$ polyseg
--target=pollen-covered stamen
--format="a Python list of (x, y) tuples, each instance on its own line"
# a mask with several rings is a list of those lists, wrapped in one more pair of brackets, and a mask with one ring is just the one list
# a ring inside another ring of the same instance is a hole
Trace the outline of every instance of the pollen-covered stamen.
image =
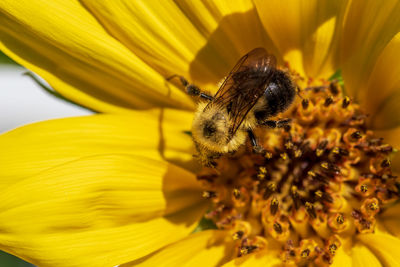
[(279, 205), (279, 201), (275, 198), (274, 197), (271, 201), (270, 208), (271, 214), (274, 215), (277, 213)]
[(305, 108), (305, 110), (309, 107), (309, 103), (310, 103), (308, 99), (303, 99), (302, 102), (302, 106), (304, 110)]
[(212, 218), (220, 229), (228, 229), (236, 245), (236, 254), (240, 256), (268, 247), (265, 243), (282, 244), (281, 259), (290, 264), (299, 266), (316, 265), (325, 266), (333, 262), (344, 237), (360, 233), (374, 233), (378, 215), (389, 205), (399, 198), (397, 177), (391, 173), (391, 155), (393, 148), (381, 139), (374, 137), (372, 131), (368, 130), (365, 116), (357, 105), (341, 93), (337, 84), (325, 83), (321, 86), (302, 91), (301, 97), (290, 111), (282, 117), (291, 119), (290, 127), (271, 129), (260, 128), (254, 130), (264, 154), (254, 154), (250, 143), (243, 147), (235, 154), (223, 155), (218, 161), (216, 169), (211, 168), (203, 170), (199, 178), (205, 185), (204, 196), (212, 202), (213, 208), (207, 214), (207, 218)]
[(241, 247), (239, 256), (245, 255), (250, 253), (257, 249), (258, 247), (254, 245), (248, 245)]
[(359, 131), (355, 131), (351, 134), (351, 138), (355, 140), (361, 139), (362, 137), (362, 133)]
[(389, 159), (384, 159), (381, 163), (381, 167), (384, 168), (390, 167), (391, 165), (391, 163)]
[(342, 108), (347, 108), (350, 104), (350, 98), (346, 96), (342, 101)]
[(238, 240), (242, 239), (242, 238), (244, 234), (244, 232), (240, 230), (240, 231), (235, 232), (232, 236), (232, 237), (234, 240)]
[(332, 105), (334, 101), (332, 96), (329, 96), (329, 97), (325, 99), (324, 106), (327, 107), (331, 105), (331, 103)]

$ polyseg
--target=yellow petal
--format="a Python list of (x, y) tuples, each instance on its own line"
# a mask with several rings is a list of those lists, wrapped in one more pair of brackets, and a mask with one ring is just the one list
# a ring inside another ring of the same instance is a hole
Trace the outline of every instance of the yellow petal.
[(377, 267), (382, 266), (380, 262), (376, 257), (367, 247), (362, 244), (358, 243), (356, 243), (352, 248), (352, 266), (355, 267)]
[(59, 92), (66, 97), (76, 102), (93, 109), (105, 112), (120, 112), (119, 106), (127, 108), (146, 108), (158, 106), (192, 109), (193, 104), (187, 95), (175, 87), (166, 83), (165, 78), (154, 70), (108, 33), (96, 19), (77, 1), (67, 1), (57, 0), (49, 2), (44, 0), (22, 1), (5, 0), (0, 2), (0, 49), (19, 63), (27, 67), (41, 76), (46, 80)]
[[(380, 1), (365, 1), (355, 0), (349, 2), (343, 27), (343, 34), (341, 40), (343, 68), (343, 77), (349, 94), (355, 97), (359, 97), (361, 101), (365, 101), (366, 97), (370, 97), (370, 91), (366, 87), (376, 62), (385, 47), (390, 41), (400, 30), (400, 18), (398, 15), (400, 12), (400, 2), (396, 0)], [(380, 92), (382, 86), (378, 85), (377, 91)]]
[(155, 5), (152, 1), (128, 1), (124, 0), (112, 1), (103, 1), (83, 0), (83, 4), (93, 13), (109, 32), (124, 44), (150, 66), (166, 77), (176, 73), (184, 76), (203, 86), (207, 84), (209, 89), (215, 90), (216, 83), (229, 72), (231, 68), (240, 57), (255, 47), (267, 45), (267, 41), (256, 13), (250, 0), (231, 1), (227, 2), (219, 1), (163, 1)]
[(48, 170), (9, 187), (0, 194), (0, 249), (16, 255), (39, 266), (115, 266), (142, 257), (186, 236), (194, 229), (205, 208), (195, 176), (184, 170), (166, 162), (149, 159), (139, 156), (115, 155), (106, 155), (80, 159)]
[(335, 256), (334, 256), (332, 265), (329, 265), (333, 267), (351, 266), (352, 262), (352, 259), (343, 246), (341, 246), (336, 252)]
[(400, 218), (400, 204), (396, 203), (395, 205), (389, 207), (381, 214), (380, 215), (381, 222), (382, 222), (384, 227), (393, 235), (399, 238), (400, 238), (400, 226), (399, 222)]
[(278, 255), (276, 251), (263, 251), (256, 253), (252, 253), (248, 255), (232, 260), (229, 262), (223, 265), (223, 267), (234, 267), (238, 266), (243, 267), (265, 267), (280, 266), (282, 265), (282, 261), (280, 260)]
[(54, 120), (32, 124), (11, 131), (0, 136), (0, 145), (1, 149), (0, 158), (0, 186), (4, 186), (49, 168), (81, 157), (100, 154), (119, 153), (140, 155), (157, 159), (164, 159), (189, 169), (193, 168), (195, 163), (192, 156), (194, 152), (192, 138), (183, 131), (190, 131), (191, 127), (192, 113), (182, 111), (163, 109), (145, 111), (136, 111), (122, 115), (100, 115)]
[(365, 89), (360, 91), (358, 95), (361, 103), (368, 108), (368, 111), (372, 116), (371, 120), (373, 124), (374, 128), (386, 128), (400, 125), (399, 112), (400, 107), (399, 103), (400, 99), (400, 67), (398, 63), (400, 59), (400, 31), (389, 43), (382, 52), (375, 65)]
[(207, 85), (206, 88), (212, 91), (216, 89), (216, 85), (218, 81), (227, 75), (239, 58), (251, 50), (257, 47), (264, 47), (270, 50), (274, 50), (272, 43), (266, 35), (259, 20), (257, 13), (251, 0), (215, 1), (210, 0), (200, 1), (196, 1), (176, 0), (176, 4), (190, 20), (198, 31), (204, 36), (206, 41), (197, 49), (195, 56), (190, 63), (187, 70), (194, 81), (202, 85)]
[(108, 31), (148, 64), (166, 76), (178, 73), (180, 74), (187, 73), (188, 66), (195, 56), (196, 52), (205, 44), (206, 40), (204, 36), (199, 32), (189, 19), (173, 1), (163, 1), (157, 4), (150, 1), (126, 1), (122, 0), (110, 1), (101, 1), (83, 0), (82, 2), (96, 17)]
[(330, 77), (338, 68), (338, 37), (340, 33), (342, 20), (346, 4), (346, 1), (321, 1), (313, 0), (297, 1), (293, 0), (281, 1), (267, 1), (257, 0), (255, 3), (260, 18), (263, 24), (265, 29), (285, 60), (289, 62), (290, 66), (298, 71), (303, 75), (315, 78), (321, 77), (326, 78)]
[(400, 239), (388, 234), (379, 232), (376, 231), (374, 234), (361, 234), (357, 235), (357, 239), (359, 240), (373, 252), (384, 266), (400, 266), (399, 247), (400, 249)]
[[(163, 248), (159, 251), (130, 263), (122, 265), (121, 267), (136, 266), (176, 266), (205, 267), (220, 266), (232, 258), (233, 248), (232, 238), (227, 235), (227, 231), (213, 230), (208, 230), (192, 234), (182, 240)], [(225, 240), (229, 237), (230, 241)]]

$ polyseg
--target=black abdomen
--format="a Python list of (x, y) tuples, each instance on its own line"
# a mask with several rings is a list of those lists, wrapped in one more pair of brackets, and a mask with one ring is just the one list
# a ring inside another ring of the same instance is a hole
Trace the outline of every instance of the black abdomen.
[(263, 98), (259, 100), (260, 102), (255, 108), (254, 113), (257, 120), (261, 122), (286, 110), (290, 106), (294, 99), (296, 92), (296, 90), (291, 80), (286, 73), (280, 70), (276, 70), (272, 79), (268, 86), (265, 90)]

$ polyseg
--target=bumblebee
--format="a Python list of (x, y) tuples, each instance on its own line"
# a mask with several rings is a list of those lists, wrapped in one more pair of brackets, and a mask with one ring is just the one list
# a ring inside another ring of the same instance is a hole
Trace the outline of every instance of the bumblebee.
[(212, 96), (204, 92), (198, 87), (189, 83), (184, 77), (175, 75), (168, 78), (179, 77), (188, 94), (199, 98), (198, 106), (194, 116), (192, 127), (192, 136), (201, 160), (203, 165), (214, 165), (213, 160), (223, 154), (235, 151), (249, 138), (255, 152), (261, 152), (262, 148), (258, 144), (253, 129), (260, 126), (266, 126), (270, 128), (283, 127), (289, 123), (290, 119), (278, 120), (271, 120), (270, 118), (288, 109), (294, 100), (296, 93), (296, 87), (288, 74), (276, 68), (276, 58), (262, 48), (256, 48), (245, 55), (239, 60), (225, 79), (216, 94)]

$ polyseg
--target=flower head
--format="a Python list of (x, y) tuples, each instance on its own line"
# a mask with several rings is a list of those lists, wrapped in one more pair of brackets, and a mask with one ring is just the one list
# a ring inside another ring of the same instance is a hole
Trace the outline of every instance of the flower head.
[[(291, 264), (399, 265), (396, 253), (400, 246), (398, 220), (400, 209), (396, 201), (398, 197), (397, 160), (392, 153), (400, 141), (396, 136), (399, 79), (399, 19), (400, 3), (396, 1), (287, 1), (165, 1), (158, 3), (151, 1), (7, 1), (0, 2), (0, 48), (12, 58), (41, 76), (59, 93), (70, 100), (104, 114), (44, 122), (19, 128), (0, 136), (0, 173), (0, 248), (41, 266), (130, 266), (143, 265), (262, 266), (284, 263)], [(255, 47), (264, 47), (278, 58), (280, 68), (288, 69), (301, 90), (295, 104), (285, 115), (293, 119), (290, 127), (279, 129), (258, 129), (256, 133), (265, 152), (260, 155), (252, 152), (248, 143), (232, 155), (224, 155), (217, 161), (217, 168), (199, 168), (192, 156), (196, 151), (189, 133), (196, 104), (178, 86), (164, 80), (172, 74), (183, 75), (201, 87), (216, 91), (218, 81), (226, 75), (237, 59)], [(204, 214), (213, 229), (192, 232)], [(339, 81), (329, 78), (341, 68), (344, 81), (344, 94)]]

